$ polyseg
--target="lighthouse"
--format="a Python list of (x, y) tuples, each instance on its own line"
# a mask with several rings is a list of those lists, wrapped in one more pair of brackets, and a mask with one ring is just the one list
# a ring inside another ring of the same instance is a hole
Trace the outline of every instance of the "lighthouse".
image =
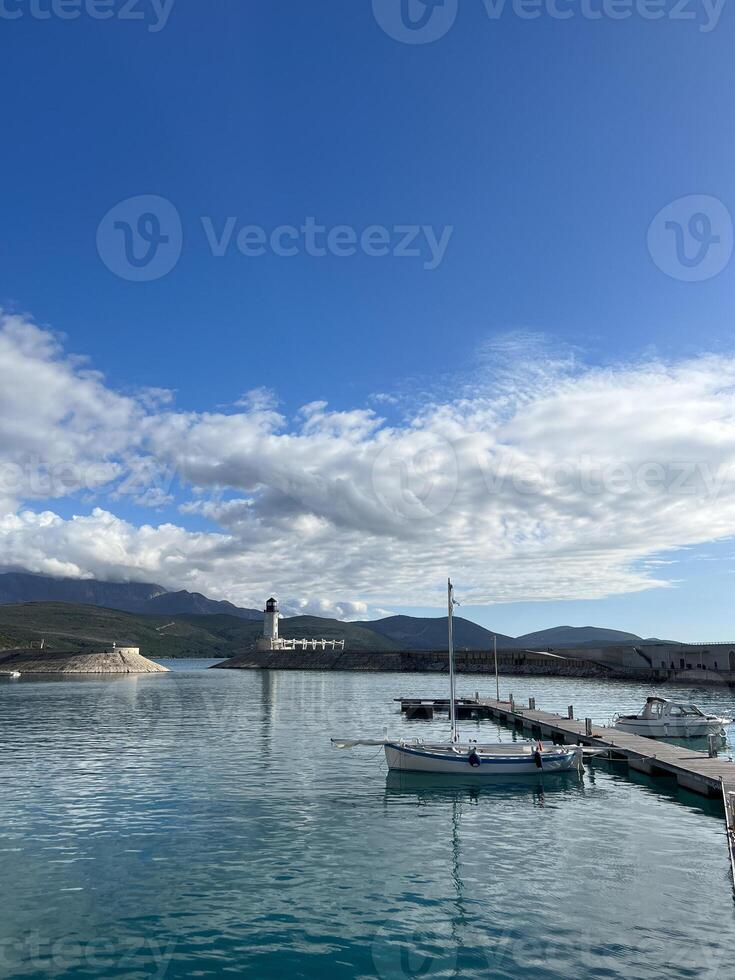
[(279, 611), (277, 600), (273, 596), (265, 602), (263, 635), (256, 640), (256, 650), (260, 652), (310, 650), (315, 651), (319, 650), (344, 651), (345, 639), (310, 639), (302, 638), (286, 639), (279, 637)]
[(266, 641), (269, 641), (269, 648), (273, 649), (278, 646), (279, 630), (279, 616), (278, 603), (276, 599), (271, 596), (266, 603), (264, 613), (264, 627), (263, 636)]

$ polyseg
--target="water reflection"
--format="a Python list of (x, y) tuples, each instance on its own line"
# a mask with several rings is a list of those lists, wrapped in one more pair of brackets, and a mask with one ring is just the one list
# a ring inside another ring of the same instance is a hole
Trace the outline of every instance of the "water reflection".
[[(587, 771), (494, 779), (385, 772), (382, 752), (336, 752), (328, 741), (332, 733), (418, 733), (399, 713), (392, 699), (400, 686), (422, 695), (436, 690), (436, 677), (328, 673), (203, 671), (188, 662), (175, 672), (138, 678), (34, 680), (0, 687), (0, 743), (4, 784), (0, 801), (0, 903), (0, 973), (5, 953), (12, 977), (140, 977), (156, 975), (165, 953), (167, 980), (196, 976), (298, 977), (307, 980), (421, 976), (553, 980), (634, 977), (638, 980), (711, 980), (701, 964), (725, 962), (735, 938), (722, 819), (706, 810), (714, 804), (602, 762)], [(547, 688), (535, 677), (532, 690), (540, 706), (619, 706), (622, 689), (610, 684)], [(486, 721), (467, 724), (486, 740), (513, 738), (509, 731)], [(445, 734), (446, 718), (422, 724), (423, 733)], [(96, 942), (114, 950), (100, 962)], [(49, 956), (35, 955), (39, 942)]]
[(385, 804), (401, 800), (407, 795), (414, 797), (417, 803), (427, 805), (439, 802), (467, 802), (476, 804), (483, 800), (490, 802), (499, 797), (525, 800), (536, 805), (544, 805), (547, 796), (562, 795), (574, 790), (584, 792), (584, 776), (575, 770), (554, 774), (537, 774), (521, 777), (510, 775), (497, 775), (490, 778), (470, 773), (459, 778), (450, 774), (432, 774), (405, 772), (390, 770), (385, 779)]

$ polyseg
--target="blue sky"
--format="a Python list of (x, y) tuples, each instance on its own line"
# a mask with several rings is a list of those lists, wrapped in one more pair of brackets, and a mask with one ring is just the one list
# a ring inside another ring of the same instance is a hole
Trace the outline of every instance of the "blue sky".
[[(20, 492), (7, 502), (7, 515), (48, 509), (64, 523), (100, 508), (126, 524), (126, 540), (143, 525), (171, 524), (201, 538), (156, 563), (139, 543), (122, 548), (120, 563), (80, 550), (68, 564), (43, 532), (28, 547), (36, 570), (156, 578), (245, 601), (272, 587), (302, 606), (345, 613), (422, 609), (440, 580), (436, 551), (453, 509), (444, 504), (429, 534), (431, 558), (412, 531), (376, 526), (348, 496), (335, 514), (293, 486), (299, 475), (251, 474), (253, 443), (211, 473), (192, 463), (192, 440), (210, 460), (242, 437), (226, 421), (206, 445), (198, 429), (173, 463), (166, 454), (183, 426), (198, 426), (205, 413), (238, 414), (243, 393), (265, 388), (286, 457), (288, 432), (309, 440), (299, 409), (325, 400), (334, 413), (377, 412), (396, 441), (441, 404), (468, 420), (467, 401), (479, 400), (494, 426), (493, 387), (513, 376), (513, 408), (504, 402), (503, 423), (524, 413), (524, 372), (533, 398), (545, 404), (550, 386), (606, 385), (605, 406), (636, 375), (610, 454), (625, 446), (624, 432), (649, 431), (643, 412), (652, 362), (675, 372), (711, 352), (726, 360), (721, 391), (709, 381), (695, 396), (711, 408), (705, 424), (725, 426), (730, 417), (733, 276), (729, 214), (735, 206), (735, 160), (727, 107), (733, 81), (733, 11), (690, 2), (685, 20), (664, 2), (662, 19), (648, 20), (633, 3), (620, 21), (601, 2), (559, 4), (572, 15), (563, 21), (540, 5), (537, 19), (522, 19), (509, 4), (495, 20), (481, 1), (460, 0), (452, 28), (432, 43), (402, 44), (378, 24), (398, 15), (399, 0), (276, 2), (175, 0), (164, 23), (155, 5), (141, 0), (132, 21), (113, 0), (111, 20), (95, 19), (81, 2), (77, 19), (38, 18), (27, 1), (5, 0), (1, 19), (4, 133), (0, 302), (5, 311), (54, 332), (60, 347), (27, 355), (76, 372), (69, 355), (84, 356), (124, 406), (100, 457), (126, 456), (142, 445), (142, 434), (111, 450), (122, 428), (145, 427), (146, 453), (175, 467), (178, 477), (152, 506), (124, 492)], [(701, 526), (702, 507), (672, 518), (670, 535), (646, 527), (647, 512), (661, 513), (661, 500), (642, 504), (628, 530), (635, 542), (590, 589), (569, 586), (569, 602), (541, 583), (546, 573), (509, 574), (510, 591), (476, 580), (482, 557), (468, 529), (447, 536), (446, 561), (474, 601), (464, 613), (514, 634), (556, 623), (596, 624), (693, 639), (729, 637), (730, 543), (735, 526), (723, 491), (709, 530)], [(105, 219), (116, 205), (145, 195), (169, 201), (182, 226), (181, 255), (167, 274), (144, 282), (122, 278), (112, 253), (135, 222), (135, 203)], [(419, 255), (308, 254), (300, 238), (293, 256), (240, 254), (233, 240), (243, 226), (300, 228), (311, 218), (328, 230), (344, 225), (359, 243), (365, 227), (383, 228), (390, 253), (411, 227)], [(489, 564), (518, 565), (514, 542), (549, 541), (550, 560), (575, 552), (575, 577), (585, 576), (580, 546), (589, 540), (593, 513), (576, 529), (538, 512), (533, 527), (503, 524), (501, 502), (475, 522)], [(703, 214), (716, 241), (695, 282), (676, 260), (672, 227), (651, 239), (648, 227), (665, 207), (687, 235), (689, 217)], [(314, 554), (303, 586), (264, 564), (243, 582), (226, 553), (263, 552), (270, 534), (280, 540), (277, 562), (301, 545)], [(635, 459), (709, 461), (712, 444), (671, 446), (661, 417), (657, 443)], [(75, 451), (89, 451), (76, 406), (48, 408), (49, 440), (73, 421)], [(341, 455), (320, 441), (319, 479), (360, 483)], [(703, 429), (685, 380), (686, 413), (668, 408), (673, 431)], [(364, 567), (380, 577), (381, 561), (403, 565), (381, 594), (365, 586)], [(222, 503), (247, 499), (258, 529), (223, 518)], [(213, 255), (204, 224), (219, 234), (230, 217), (236, 230), (224, 256)], [(148, 387), (172, 391), (165, 408), (140, 409), (139, 394)], [(218, 564), (199, 561), (208, 536), (223, 534)], [(334, 539), (340, 537), (340, 575), (322, 577)], [(19, 538), (0, 549), (0, 561), (19, 562), (24, 552)], [(616, 533), (586, 560), (606, 568)], [(644, 573), (667, 586), (649, 588), (639, 575), (647, 560), (671, 562)], [(36, 453), (18, 445), (18, 427), (5, 432), (7, 452)], [(432, 569), (411, 599), (415, 565)], [(340, 421), (345, 442), (372, 439)], [(532, 437), (511, 423), (506, 446)], [(320, 413), (318, 440), (335, 427)], [(433, 254), (426, 229), (447, 247)], [(90, 432), (100, 432), (101, 421), (84, 414)], [(169, 433), (150, 449), (153, 427)], [(467, 528), (477, 516), (467, 502)]]

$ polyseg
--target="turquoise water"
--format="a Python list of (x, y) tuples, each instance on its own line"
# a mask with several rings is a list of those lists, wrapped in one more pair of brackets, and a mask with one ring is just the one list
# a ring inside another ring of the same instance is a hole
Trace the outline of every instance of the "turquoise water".
[[(405, 721), (396, 710), (394, 696), (444, 694), (445, 677), (424, 675), (203, 671), (204, 664), (179, 662), (171, 674), (128, 678), (0, 681), (1, 800), (0, 804), (0, 975), (8, 977), (177, 977), (402, 978), (418, 977), (579, 978), (730, 978), (735, 940), (735, 916), (722, 818), (716, 806), (673, 786), (600, 763), (588, 772), (489, 785), (413, 777), (387, 778), (381, 750), (333, 750), (329, 736), (442, 733), (447, 722)], [(502, 678), (502, 694), (535, 695), (539, 707), (607, 719), (613, 711), (638, 709), (650, 689), (628, 684), (551, 678)], [(735, 701), (728, 688), (678, 693), (733, 716)], [(460, 694), (493, 695), (492, 679), (459, 677)], [(512, 738), (511, 733), (487, 721), (465, 724), (489, 737)]]

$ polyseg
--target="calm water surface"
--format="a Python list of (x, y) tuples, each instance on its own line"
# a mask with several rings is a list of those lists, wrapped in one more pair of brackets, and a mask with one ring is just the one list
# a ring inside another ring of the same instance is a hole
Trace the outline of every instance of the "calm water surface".
[[(0, 812), (0, 975), (5, 976), (388, 978), (428, 977), (569, 978), (731, 978), (735, 944), (735, 917), (722, 819), (716, 807), (671, 785), (598, 763), (588, 772), (491, 785), (411, 777), (387, 778), (381, 750), (332, 750), (329, 736), (443, 733), (447, 723), (402, 720), (392, 699), (401, 694), (444, 695), (445, 678), (425, 675), (204, 671), (205, 663), (177, 662), (171, 674), (120, 679), (0, 681), (1, 806)], [(652, 690), (631, 684), (550, 678), (502, 678), (502, 694), (535, 695), (539, 707), (607, 720), (615, 710), (636, 710)], [(733, 716), (735, 699), (725, 688), (675, 693)], [(460, 677), (460, 694), (494, 694), (493, 679)], [(511, 732), (484, 720), (463, 727), (508, 740)]]

